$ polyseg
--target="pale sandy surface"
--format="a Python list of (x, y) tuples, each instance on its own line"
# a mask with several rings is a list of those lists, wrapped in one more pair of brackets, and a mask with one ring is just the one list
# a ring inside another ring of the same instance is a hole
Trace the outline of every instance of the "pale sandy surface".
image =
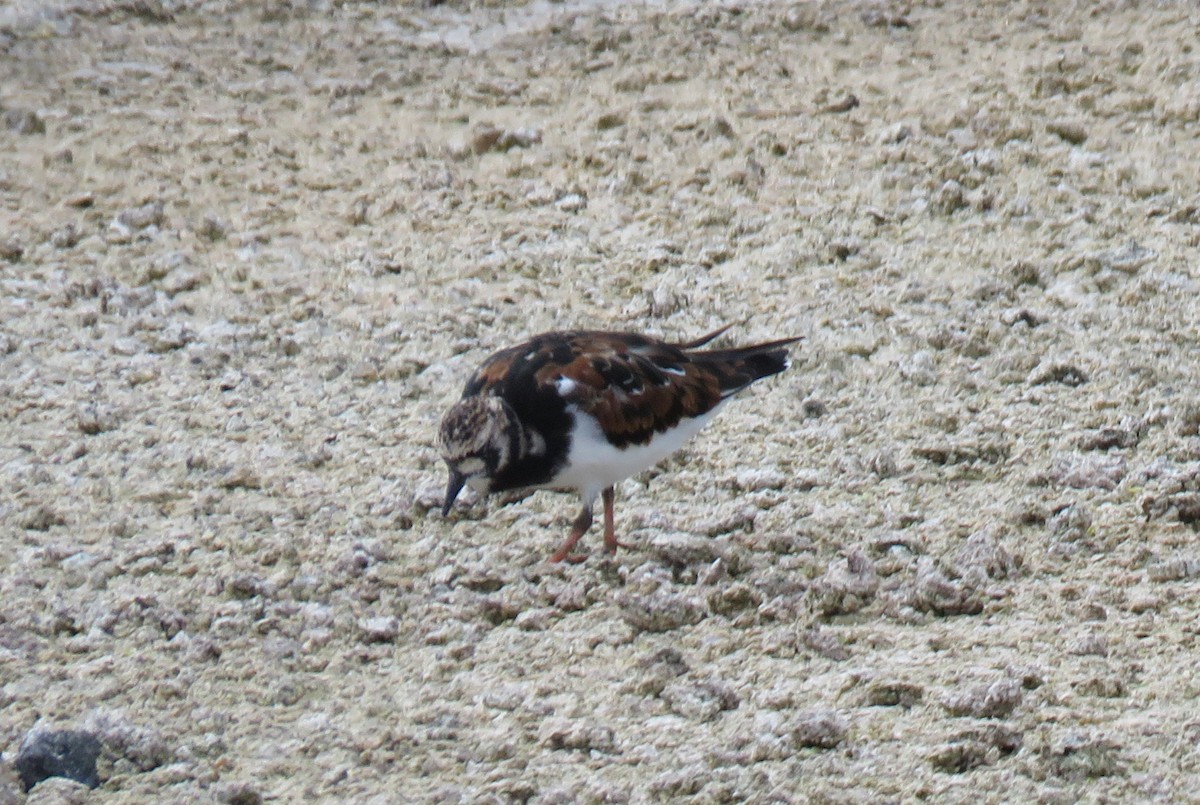
[[(1200, 616), (1200, 13), (1192, 3), (556, 4), (509, 8), (110, 0), (103, 3), (0, 5), (0, 751), (0, 802), (22, 801), (7, 765), (34, 724), (89, 727), (105, 736), (104, 783), (86, 802), (300, 801), (1101, 802), (1198, 798)], [(747, 392), (677, 459), (619, 489), (618, 528), (635, 550), (563, 568), (542, 561), (564, 536), (577, 501), (550, 493), (439, 517), (442, 471), (432, 446), (437, 419), (487, 352), (552, 326), (626, 328), (685, 338), (742, 319), (733, 340), (805, 334), (791, 372)], [(30, 802), (85, 801), (67, 783), (36, 788)]]

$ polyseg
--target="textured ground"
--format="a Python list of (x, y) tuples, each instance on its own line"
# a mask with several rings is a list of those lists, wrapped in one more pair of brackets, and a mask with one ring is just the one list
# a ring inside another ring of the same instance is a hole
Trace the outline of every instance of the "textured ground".
[[(488, 7), (118, 0), (0, 6), (0, 804), (24, 800), (11, 770), (23, 737), (36, 726), (87, 729), (102, 737), (101, 787), (87, 802), (302, 801), (1089, 802), (1189, 799), (1200, 789), (1196, 632), (1200, 605), (1200, 14), (1192, 3), (560, 3)], [(442, 474), (431, 440), (439, 416), (489, 351), (552, 326), (626, 328), (685, 338), (734, 320), (733, 341), (804, 334), (792, 371), (745, 394), (679, 457), (618, 490), (618, 529), (638, 549), (568, 567), (546, 565), (578, 505), (550, 492), (439, 517)], [(55, 780), (35, 788), (28, 802), (83, 801), (75, 784)]]

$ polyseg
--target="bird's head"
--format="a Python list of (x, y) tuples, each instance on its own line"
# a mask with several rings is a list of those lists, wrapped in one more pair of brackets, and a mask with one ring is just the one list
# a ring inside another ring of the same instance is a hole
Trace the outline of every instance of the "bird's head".
[(498, 396), (471, 396), (460, 400), (452, 406), (443, 418), (439, 429), (438, 448), (449, 470), (449, 479), (442, 513), (448, 515), (455, 499), (465, 484), (483, 495), (490, 491), (491, 479), (509, 464), (515, 434), (521, 430), (514, 411)]

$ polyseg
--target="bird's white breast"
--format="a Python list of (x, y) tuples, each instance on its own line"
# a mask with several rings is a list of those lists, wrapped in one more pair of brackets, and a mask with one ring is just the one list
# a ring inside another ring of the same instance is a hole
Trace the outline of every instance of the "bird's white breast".
[(575, 418), (567, 464), (548, 486), (559, 488), (573, 488), (578, 490), (585, 500), (593, 500), (599, 492), (656, 464), (679, 449), (708, 423), (716, 413), (716, 408), (701, 416), (682, 420), (677, 426), (662, 433), (656, 433), (647, 445), (630, 445), (620, 450), (608, 441), (595, 418), (581, 412), (573, 405), (568, 408)]

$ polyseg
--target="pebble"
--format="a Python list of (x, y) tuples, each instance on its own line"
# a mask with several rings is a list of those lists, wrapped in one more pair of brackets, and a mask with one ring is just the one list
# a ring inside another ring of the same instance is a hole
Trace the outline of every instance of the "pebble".
[(937, 380), (937, 370), (936, 363), (933, 353), (928, 350), (921, 350), (914, 353), (901, 363), (899, 368), (902, 377), (919, 386), (926, 386), (933, 385)]
[(684, 567), (701, 564), (710, 564), (720, 555), (717, 544), (711, 538), (683, 532), (670, 532), (653, 536), (647, 547), (656, 556), (664, 562), (673, 565)]
[(813, 582), (810, 592), (815, 608), (826, 616), (849, 614), (859, 611), (873, 600), (879, 588), (879, 578), (871, 561), (861, 550), (855, 549), (845, 557), (831, 562), (825, 574)]
[(393, 616), (377, 616), (358, 621), (363, 641), (369, 643), (392, 642), (398, 637), (400, 630), (400, 624), (399, 619)]
[(1128, 472), (1128, 465), (1124, 456), (1090, 453), (1085, 455), (1076, 455), (1062, 456), (1054, 462), (1048, 474), (1049, 479), (1058, 485), (1079, 489), (1090, 489), (1113, 490), (1118, 486)]
[(486, 124), (478, 128), (472, 139), (472, 149), (477, 155), (492, 151), (504, 152), (514, 148), (527, 148), (542, 141), (542, 135), (540, 131), (532, 128), (508, 129), (502, 129)]
[(1040, 752), (1039, 763), (1045, 767), (1047, 772), (1067, 782), (1081, 783), (1119, 774), (1125, 765), (1121, 759), (1120, 744), (1097, 732), (1070, 730), (1052, 739)]
[(252, 782), (242, 781), (223, 782), (215, 788), (215, 797), (217, 801), (229, 805), (262, 805), (264, 798), (258, 786)]
[(4, 123), (8, 129), (20, 135), (44, 134), (46, 130), (45, 120), (35, 111), (22, 108), (12, 108), (4, 111)]
[(1006, 718), (1021, 704), (1023, 693), (1020, 680), (1006, 677), (992, 683), (974, 687), (968, 690), (948, 695), (943, 701), (943, 706), (950, 715), (958, 717), (989, 718)]
[(11, 235), (0, 241), (0, 259), (10, 262), (16, 262), (21, 259), (25, 251), (19, 238), (15, 235)]
[(96, 765), (102, 746), (98, 736), (91, 732), (80, 730), (52, 730), (36, 726), (26, 734), (21, 743), (15, 764), (26, 791), (50, 777), (65, 777), (92, 788), (99, 787), (100, 781)]
[(151, 226), (161, 226), (165, 220), (164, 205), (162, 201), (153, 201), (134, 208), (128, 208), (120, 212), (114, 220), (122, 226), (131, 230), (138, 230), (147, 228)]
[(728, 684), (715, 680), (697, 682), (681, 679), (665, 686), (660, 695), (672, 712), (689, 719), (702, 722), (710, 721), (723, 711), (736, 709), (740, 702), (738, 695)]
[(892, 680), (872, 682), (867, 688), (864, 699), (864, 704), (868, 706), (885, 707), (902, 707), (908, 710), (921, 702), (924, 697), (924, 688), (918, 684), (901, 681)]
[(122, 771), (122, 763), (128, 763), (132, 770), (144, 772), (157, 768), (174, 759), (174, 752), (156, 728), (136, 723), (119, 710), (101, 708), (89, 712), (84, 719), (83, 728), (100, 739), (106, 750), (117, 756), (116, 771)]
[(966, 206), (966, 191), (960, 183), (954, 180), (948, 180), (937, 190), (932, 200), (932, 208), (944, 215), (948, 215)]
[(691, 595), (661, 590), (647, 595), (617, 595), (616, 600), (620, 615), (629, 625), (646, 632), (666, 632), (683, 626), (697, 624), (708, 615), (707, 607), (703, 601)]
[(1012, 554), (1003, 544), (1002, 536), (995, 526), (989, 526), (971, 534), (955, 556), (954, 564), (960, 571), (975, 570), (982, 576), (992, 579), (1004, 579), (1017, 576), (1023, 564), (1021, 558)]
[(605, 725), (597, 723), (591, 718), (577, 719), (552, 718), (544, 722), (539, 731), (539, 742), (551, 750), (571, 750), (612, 754), (616, 748), (616, 740), (614, 731)]
[(64, 199), (63, 204), (68, 207), (81, 209), (93, 207), (95, 201), (95, 197), (94, 193), (85, 191), (73, 194)]
[(587, 206), (587, 198), (581, 194), (575, 193), (569, 193), (558, 199), (555, 203), (555, 207), (560, 211), (570, 213), (575, 213), (584, 210)]
[(792, 742), (796, 747), (807, 748), (834, 749), (845, 740), (849, 731), (849, 726), (845, 718), (834, 710), (814, 710), (801, 713), (794, 717), (789, 725), (788, 731)]
[(909, 592), (908, 602), (915, 610), (943, 616), (950, 615), (976, 615), (983, 611), (983, 600), (980, 594), (973, 588), (961, 583), (957, 583), (948, 578), (931, 557), (921, 556), (918, 560), (916, 577)]
[(1073, 145), (1080, 145), (1088, 139), (1088, 132), (1085, 124), (1079, 120), (1060, 118), (1047, 123), (1046, 128), (1048, 132), (1055, 135)]

